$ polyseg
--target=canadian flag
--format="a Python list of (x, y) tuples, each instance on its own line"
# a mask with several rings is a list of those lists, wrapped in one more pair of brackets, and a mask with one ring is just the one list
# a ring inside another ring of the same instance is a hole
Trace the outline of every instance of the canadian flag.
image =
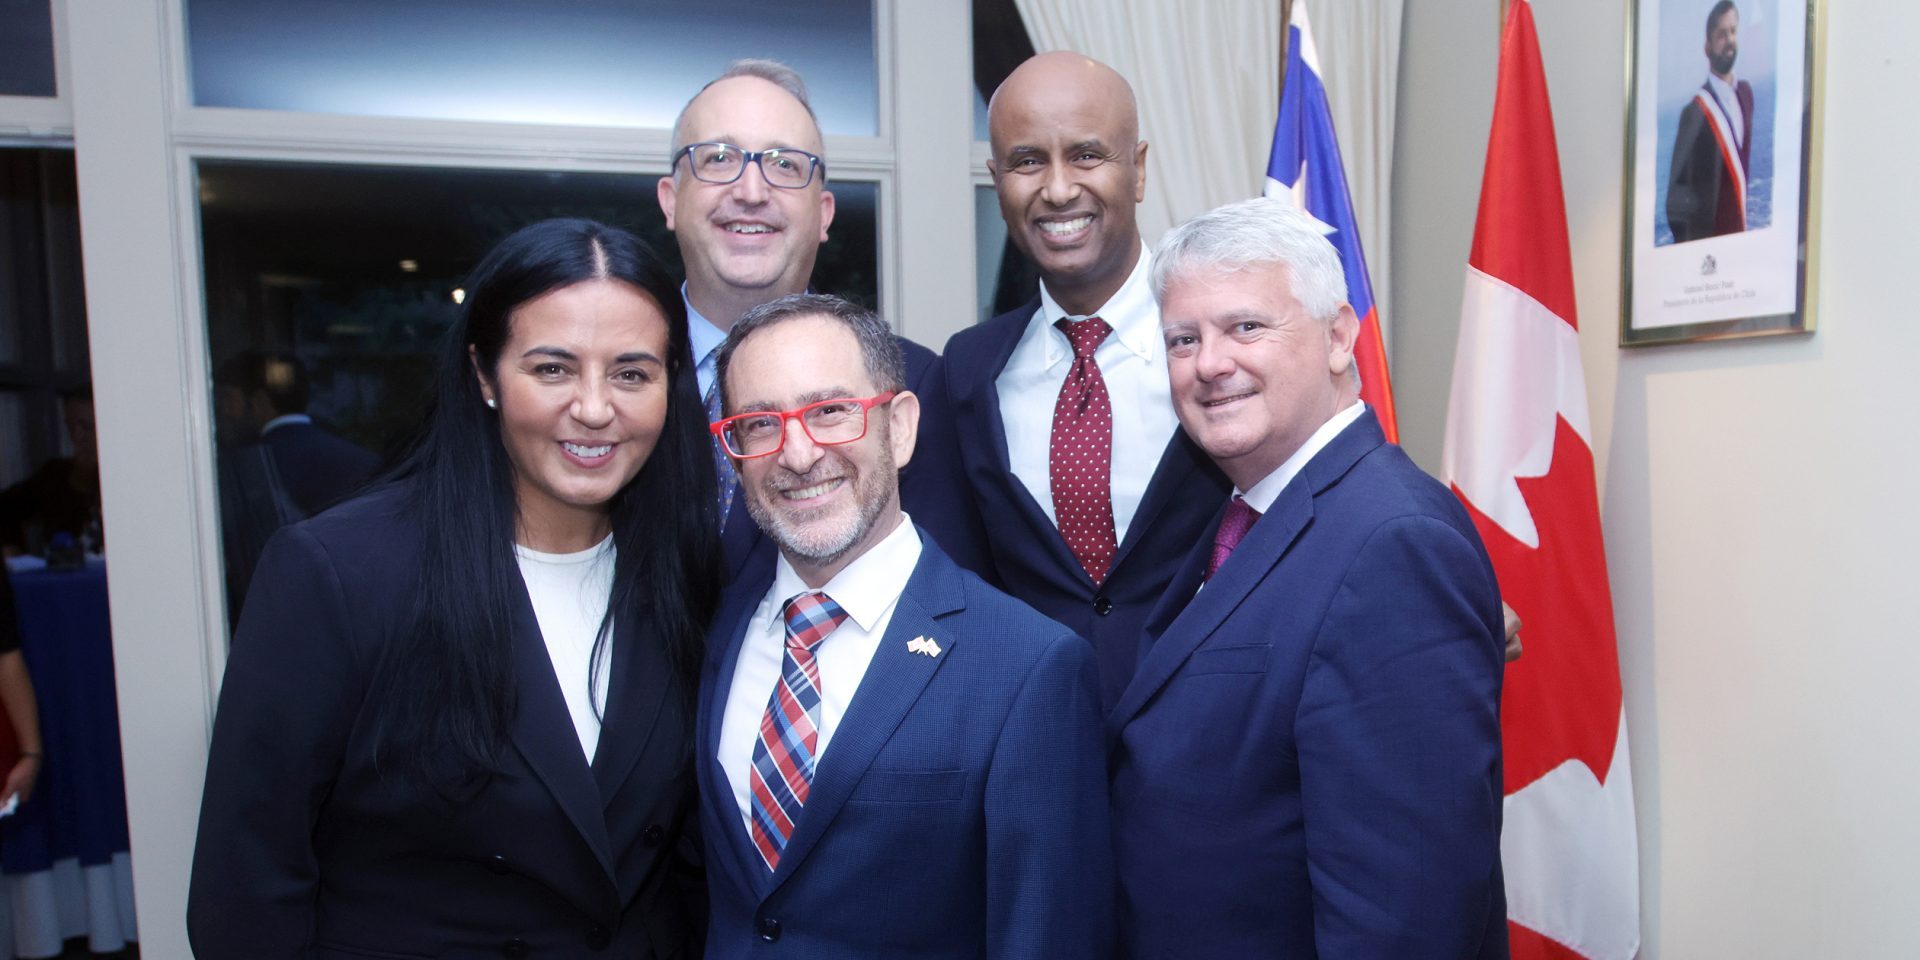
[(1551, 111), (1530, 4), (1517, 0), (1505, 25), (1490, 140), (1465, 290), (1441, 473), (1468, 509), (1493, 559), (1503, 598), (1521, 617), (1524, 655), (1507, 669), (1503, 698), (1505, 796), (1502, 846), (1513, 957), (1517, 960), (1631, 960), (1638, 947), (1638, 859), (1621, 683), (1596, 487), (1564, 204)]

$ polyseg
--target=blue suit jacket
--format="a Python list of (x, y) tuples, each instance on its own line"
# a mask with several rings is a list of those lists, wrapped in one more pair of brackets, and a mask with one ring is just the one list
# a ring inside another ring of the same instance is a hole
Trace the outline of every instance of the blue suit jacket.
[(414, 789), (375, 757), (380, 741), (362, 704), (386, 646), (403, 638), (418, 582), (422, 535), (400, 485), (388, 485), (273, 535), (260, 562), (229, 657), (213, 734), (188, 899), (188, 935), (199, 960), (491, 955), (677, 957), (697, 951), (696, 905), (673, 852), (694, 805), (688, 694), (661, 650), (647, 644), (630, 619), (616, 619), (601, 737), (591, 765), (583, 752), (526, 590), (517, 589), (511, 631), (516, 714), (494, 775), (470, 795), (451, 799)]
[(1162, 595), (1175, 569), (1232, 487), (1183, 431), (1177, 429), (1161, 458), (1104, 583), (1097, 589), (1041, 507), (1011, 470), (1003, 415), (1051, 418), (1052, 408), (1003, 412), (995, 383), (1039, 304), (1037, 296), (1025, 306), (958, 333), (948, 343), (942, 360), (966, 491), (990, 535), (988, 547), (993, 579), (1010, 593), (1091, 641), (1099, 662), (1102, 703), (1111, 707), (1127, 684), (1137, 659), (1141, 623)]
[[(1091, 653), (1084, 641), (961, 570), (923, 535), (923, 554), (899, 600), (882, 642), (819, 766), (811, 795), (776, 872), (769, 872), (751, 844), (727, 774), (716, 760), (721, 723), (744, 631), (773, 579), (773, 560), (768, 555), (726, 593), (710, 637), (697, 729), (700, 805), (711, 905), (708, 960), (770, 955), (807, 960), (1009, 958), (1106, 960), (1110, 955), (1112, 894), (1103, 743)], [(935, 658), (908, 651), (906, 643), (917, 636), (931, 637), (942, 650)]]
[(1310, 460), (1197, 597), (1212, 535), (1195, 546), (1148, 625), (1148, 648), (1133, 682), (1110, 717), (1115, 839), (1123, 955), (1132, 958), (1503, 958), (1508, 955), (1499, 842), (1502, 802), (1499, 702), (1503, 657), (1501, 606), (1490, 562), (1465, 512), (1451, 494), (1385, 440), (1370, 412)]
[[(901, 507), (961, 566), (986, 576), (989, 566), (985, 530), (961, 479), (953, 412), (949, 403), (938, 356), (925, 347), (904, 338), (898, 338), (905, 357), (907, 387), (920, 398), (921, 412), (918, 439), (912, 460), (900, 472)], [(771, 562), (774, 550), (747, 512), (743, 491), (736, 490), (722, 534), (723, 566), (728, 583), (737, 580), (757, 558)]]

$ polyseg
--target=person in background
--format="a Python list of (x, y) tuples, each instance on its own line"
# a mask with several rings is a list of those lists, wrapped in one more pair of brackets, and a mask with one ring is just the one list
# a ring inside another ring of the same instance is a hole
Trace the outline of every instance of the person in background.
[(1140, 622), (1160, 597), (1178, 560), (1196, 540), (1228, 485), (1179, 426), (1168, 391), (1166, 359), (1147, 275), (1150, 260), (1134, 217), (1145, 192), (1147, 152), (1131, 87), (1115, 70), (1078, 54), (1052, 51), (1016, 67), (988, 106), (992, 154), (988, 163), (1010, 238), (1039, 267), (1041, 286), (1032, 302), (951, 337), (943, 361), (968, 496), (991, 525), (991, 573), (1009, 592), (1091, 641), (1099, 661), (1103, 701), (1110, 707), (1134, 670)]
[(1756, 101), (1749, 81), (1736, 78), (1733, 69), (1738, 53), (1739, 12), (1732, 0), (1718, 0), (1710, 9), (1706, 21), (1704, 51), (1709, 69), (1706, 78), (1680, 113), (1670, 164), (1665, 211), (1676, 243), (1745, 231), (1747, 199)]
[(377, 455), (322, 428), (307, 413), (311, 391), (309, 376), (304, 364), (293, 354), (247, 351), (228, 359), (216, 372), (217, 411), (223, 431), (232, 430), (233, 437), (222, 437), (232, 446), (256, 440), (273, 461), (277, 477), (303, 516), (314, 516), (365, 486), (380, 467)]
[[(807, 291), (821, 243), (825, 242), (836, 211), (821, 134), (803, 79), (788, 66), (771, 60), (739, 60), (701, 89), (684, 107), (673, 126), (671, 173), (657, 182), (657, 199), (685, 263), (686, 278), (682, 289), (702, 394), (712, 420), (720, 416), (714, 357), (731, 326), (750, 309), (783, 296)], [(958, 452), (933, 352), (901, 337), (909, 386), (922, 397), (921, 447), (915, 468), (901, 474), (901, 495), (932, 536), (963, 566), (978, 570), (985, 566), (984, 529), (958, 477)], [(713, 452), (718, 488), (716, 508), (723, 539), (725, 570), (731, 580), (766, 541), (749, 518), (730, 463), (716, 440)]]
[(57, 534), (66, 534), (73, 542), (85, 544), (93, 553), (103, 548), (99, 467), (93, 400), (90, 388), (84, 386), (61, 393), (61, 413), (73, 455), (51, 458), (25, 479), (0, 492), (0, 549), (10, 554), (43, 554)]
[(915, 454), (919, 399), (907, 389), (899, 343), (879, 317), (836, 298), (798, 294), (752, 309), (734, 326), (717, 359), (727, 414), (714, 428), (736, 463), (752, 520), (778, 545), (778, 557), (762, 556), (728, 589), (709, 639), (697, 748), (711, 905), (707, 960), (779, 955), (802, 960), (1013, 960), (1108, 960), (1112, 899), (1104, 750), (1092, 652), (1084, 641), (961, 569), (901, 511), (897, 476)]
[(1108, 721), (1122, 953), (1130, 957), (1372, 957), (1501, 960), (1508, 955), (1500, 844), (1503, 800), (1500, 727), (1503, 634), (1500, 598), (1489, 558), (1461, 503), (1385, 438), (1363, 402), (1351, 351), (1358, 330), (1337, 253), (1309, 218), (1282, 200), (1256, 199), (1223, 206), (1173, 230), (1152, 265), (1174, 401), (1184, 428), (1234, 483), (1146, 623), (1147, 643), (1139, 668)]
[(188, 898), (188, 936), (200, 960), (328, 956), (698, 956), (701, 907), (676, 847), (694, 802), (690, 739), (701, 638), (718, 580), (714, 531), (685, 501), (712, 495), (708, 442), (677, 292), (661, 258), (630, 234), (585, 220), (548, 220), (509, 235), (475, 267), (462, 313), (439, 360), (436, 400), (421, 439), (388, 482), (321, 515), (280, 530), (266, 548), (232, 644), (213, 734)]
[(15, 751), (13, 761), (0, 785), (0, 806), (15, 801), (23, 803), (30, 798), (44, 762), (35, 691), (21, 651), (16, 605), (11, 581), (4, 569), (0, 569), (0, 707), (11, 730)]

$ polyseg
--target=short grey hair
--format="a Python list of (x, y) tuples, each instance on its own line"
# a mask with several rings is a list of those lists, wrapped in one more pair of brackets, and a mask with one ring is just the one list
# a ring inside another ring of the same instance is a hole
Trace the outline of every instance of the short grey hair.
[(737, 77), (755, 77), (772, 83), (791, 95), (804, 107), (819, 136), (818, 116), (811, 106), (805, 81), (798, 72), (784, 63), (772, 59), (749, 58), (733, 60), (722, 73), (705, 84), (683, 106), (674, 123), (670, 156), (685, 146), (684, 120), (687, 109), (714, 84)]
[(1185, 275), (1204, 270), (1234, 271), (1275, 265), (1287, 267), (1292, 283), (1292, 293), (1310, 317), (1330, 323), (1347, 301), (1345, 274), (1337, 251), (1309, 217), (1285, 200), (1259, 197), (1227, 204), (1182, 223), (1167, 234), (1152, 261), (1151, 280), (1156, 302), (1164, 302), (1170, 282)]
[(785, 296), (749, 310), (733, 326), (715, 356), (715, 376), (721, 391), (723, 408), (730, 408), (727, 379), (732, 357), (744, 342), (757, 332), (790, 320), (819, 316), (840, 322), (853, 333), (861, 351), (864, 368), (880, 392), (905, 390), (906, 374), (903, 348), (890, 327), (877, 313), (837, 296), (806, 293)]

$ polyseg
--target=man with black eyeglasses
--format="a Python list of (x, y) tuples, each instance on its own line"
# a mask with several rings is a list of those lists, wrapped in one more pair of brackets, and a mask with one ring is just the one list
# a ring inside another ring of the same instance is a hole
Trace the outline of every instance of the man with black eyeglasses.
[[(835, 209), (821, 133), (801, 76), (785, 65), (771, 60), (739, 60), (699, 91), (682, 110), (673, 127), (672, 172), (658, 181), (657, 194), (668, 228), (674, 232), (687, 270), (683, 288), (698, 379), (712, 419), (718, 419), (718, 393), (714, 377), (714, 353), (735, 322), (752, 307), (807, 290), (820, 244), (827, 240)], [(986, 552), (983, 529), (958, 479), (957, 448), (933, 352), (902, 338), (909, 386), (923, 399), (919, 467), (901, 474), (902, 498), (922, 524), (963, 567), (982, 569)], [(725, 571), (732, 580), (763, 540), (746, 513), (731, 466), (720, 447), (715, 447)]]

